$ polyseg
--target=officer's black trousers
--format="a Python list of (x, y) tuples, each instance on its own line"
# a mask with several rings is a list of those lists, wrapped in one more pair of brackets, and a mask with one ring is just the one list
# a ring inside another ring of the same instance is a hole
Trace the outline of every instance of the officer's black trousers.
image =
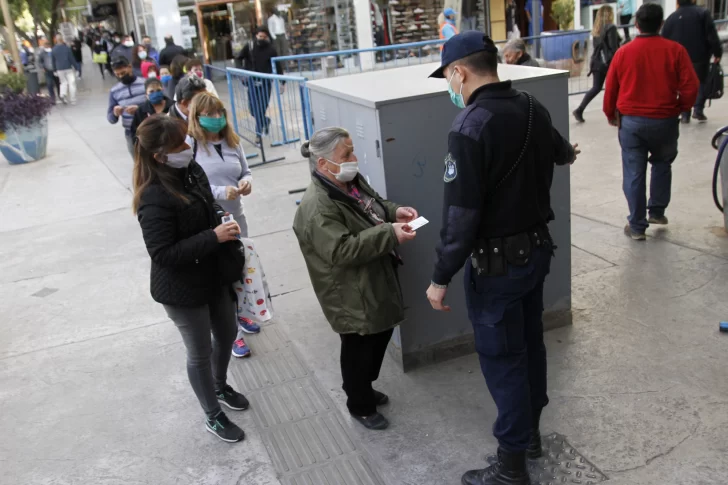
[(508, 265), (507, 276), (491, 276), (477, 275), (468, 263), (466, 271), (466, 295), (470, 320), (473, 324), (475, 343), (486, 383), (498, 409), (498, 416), (493, 427), (494, 436), (498, 439), (500, 447), (509, 452), (523, 451), (527, 448), (532, 429), (537, 426), (538, 415), (548, 402), (546, 390), (546, 351), (543, 339), (543, 284), (550, 267), (551, 250), (543, 247), (535, 249), (526, 267)]
[(341, 334), (341, 354), (340, 358), (343, 383), (343, 388), (347, 395), (347, 407), (351, 413), (360, 416), (370, 416), (376, 412), (376, 403), (372, 386), (372, 382), (378, 379), (380, 370), (393, 329), (382, 332), (368, 335), (350, 334)]

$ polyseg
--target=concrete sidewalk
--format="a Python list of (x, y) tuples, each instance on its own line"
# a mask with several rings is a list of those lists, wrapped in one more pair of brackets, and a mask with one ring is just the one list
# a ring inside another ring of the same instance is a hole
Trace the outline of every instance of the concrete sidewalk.
[[(49, 158), (34, 164), (12, 167), (0, 161), (0, 292), (0, 333), (0, 456), (2, 484), (318, 484), (456, 485), (465, 469), (483, 466), (482, 456), (496, 447), (489, 429), (496, 414), (474, 354), (404, 375), (387, 359), (378, 385), (393, 401), (383, 410), (392, 423), (390, 430), (374, 434), (351, 422), (345, 409), (338, 362), (339, 340), (321, 314), (290, 226), (297, 205), (288, 190), (307, 186), (308, 166), (289, 146), (286, 161), (254, 169), (254, 192), (245, 203), (251, 232), (260, 248), (274, 298), (275, 320), (249, 341), (255, 356), (231, 363), (231, 380), (251, 397), (252, 410), (228, 415), (247, 431), (245, 443), (224, 444), (204, 431), (201, 411), (186, 379), (184, 349), (179, 334), (148, 292), (149, 261), (130, 204), (131, 165), (121, 127), (105, 122), (106, 95), (97, 73), (88, 68), (78, 106), (58, 106), (51, 117)], [(621, 234), (626, 214), (616, 131), (605, 123), (598, 98), (586, 113), (587, 124), (571, 126), (571, 137), (584, 151), (572, 171), (574, 326), (547, 333), (551, 403), (544, 413), (543, 432), (560, 432), (616, 484), (728, 484), (724, 453), (728, 422), (728, 384), (722, 371), (728, 340), (717, 332), (717, 323), (728, 315), (728, 303), (720, 296), (727, 285), (728, 239), (722, 229), (722, 217), (712, 205), (710, 182), (715, 152), (708, 144), (714, 129), (728, 122), (725, 100), (708, 110), (709, 124), (683, 126), (674, 177), (670, 225), (640, 245)]]

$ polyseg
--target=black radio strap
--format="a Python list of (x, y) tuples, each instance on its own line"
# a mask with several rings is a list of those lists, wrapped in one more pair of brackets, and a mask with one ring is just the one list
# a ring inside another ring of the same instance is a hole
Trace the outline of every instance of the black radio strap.
[(490, 199), (519, 166), (529, 147), (532, 135), (533, 114), (534, 112), (533, 99), (530, 93), (524, 92), (527, 97), (529, 106), (529, 110), (527, 126), (526, 137), (520, 153), (517, 159), (506, 174), (500, 179), (491, 192)]

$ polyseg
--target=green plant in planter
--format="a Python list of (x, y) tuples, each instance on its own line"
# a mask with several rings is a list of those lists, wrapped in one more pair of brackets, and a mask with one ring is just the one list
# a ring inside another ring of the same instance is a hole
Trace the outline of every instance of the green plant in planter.
[(0, 94), (8, 90), (15, 93), (21, 93), (25, 90), (26, 84), (26, 78), (21, 74), (14, 73), (10, 72), (12, 73), (0, 74)]
[(49, 98), (41, 96), (22, 93), (22, 89), (18, 92), (8, 85), (0, 86), (0, 151), (11, 164), (20, 164), (38, 160), (45, 156), (47, 143), (47, 124), (46, 117), (50, 112), (52, 104)]
[(575, 5), (574, 0), (556, 0), (552, 5), (551, 17), (557, 24), (560, 30), (569, 30), (571, 27), (574, 20), (574, 11)]

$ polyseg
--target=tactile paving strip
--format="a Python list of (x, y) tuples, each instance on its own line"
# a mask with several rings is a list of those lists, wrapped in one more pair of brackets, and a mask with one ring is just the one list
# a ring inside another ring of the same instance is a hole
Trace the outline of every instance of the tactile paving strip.
[(245, 337), (253, 353), (253, 358), (234, 362), (230, 369), (235, 384), (251, 401), (251, 411), (265, 446), (280, 477), (283, 485), (384, 485), (376, 469), (371, 466), (371, 458), (351, 432), (349, 426), (328, 395), (322, 391), (313, 373), (309, 371), (305, 362), (291, 344), (282, 328), (276, 324), (265, 325), (260, 334)]
[(568, 442), (564, 436), (554, 433), (542, 438), (544, 456), (538, 460), (529, 460), (529, 472), (533, 483), (541, 485), (559, 485), (563, 484), (584, 485), (594, 485), (609, 478), (605, 475), (573, 447)]

